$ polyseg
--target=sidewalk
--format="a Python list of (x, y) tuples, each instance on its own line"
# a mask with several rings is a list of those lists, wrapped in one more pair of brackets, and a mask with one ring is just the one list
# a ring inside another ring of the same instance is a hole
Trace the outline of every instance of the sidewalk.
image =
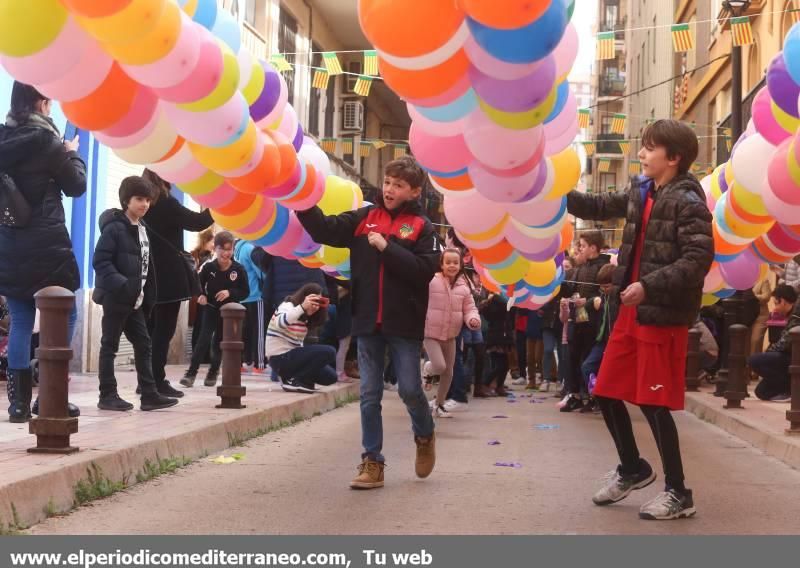
[[(72, 375), (69, 400), (80, 407), (79, 432), (71, 437), (71, 444), (80, 448), (79, 452), (69, 455), (30, 454), (26, 449), (35, 446), (35, 437), (28, 432), (28, 424), (11, 424), (3, 419), (0, 428), (0, 533), (12, 524), (18, 527), (30, 526), (49, 516), (71, 510), (76, 499), (76, 487), (80, 481), (91, 481), (92, 486), (102, 492), (104, 486), (137, 484), (137, 477), (146, 476), (166, 460), (191, 460), (217, 453), (272, 428), (296, 422), (333, 409), (357, 398), (359, 382), (322, 388), (314, 395), (287, 393), (265, 375), (242, 375), (242, 383), (248, 391), (242, 401), (246, 408), (241, 410), (216, 409), (219, 399), (216, 389), (202, 386), (203, 370), (194, 388), (188, 390), (177, 406), (162, 411), (144, 412), (139, 410), (139, 397), (134, 394), (136, 383), (135, 372), (126, 368), (117, 372), (121, 397), (135, 404), (135, 410), (126, 413), (97, 410), (97, 379), (95, 375)], [(184, 367), (167, 368), (167, 374), (176, 389)]]
[(724, 409), (725, 399), (713, 396), (714, 386), (703, 386), (698, 393), (686, 393), (686, 410), (694, 414), (701, 419), (722, 429), (748, 443), (767, 454), (796, 469), (800, 469), (800, 435), (789, 435), (784, 432), (789, 426), (785, 413), (790, 407), (789, 403), (778, 403), (761, 401), (752, 394), (755, 387), (754, 382), (749, 388), (751, 396), (742, 402), (743, 409), (733, 410)]

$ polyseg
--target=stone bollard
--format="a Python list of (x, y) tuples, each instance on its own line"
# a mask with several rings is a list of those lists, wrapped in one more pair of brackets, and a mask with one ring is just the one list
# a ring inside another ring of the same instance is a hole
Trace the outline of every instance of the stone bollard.
[(738, 294), (722, 301), (724, 312), (723, 337), (720, 347), (720, 361), (721, 367), (717, 374), (714, 396), (723, 397), (728, 389), (727, 385), (729, 378), (729, 371), (728, 356), (730, 344), (730, 327), (740, 322), (740, 313), (742, 302), (738, 297)]
[(222, 383), (217, 389), (217, 394), (221, 399), (221, 403), (215, 408), (241, 409), (246, 407), (241, 403), (241, 399), (246, 393), (246, 388), (241, 385), (241, 374), (242, 354), (244, 347), (242, 339), (244, 322), (246, 310), (243, 306), (237, 303), (230, 303), (223, 306), (220, 311), (223, 322), (223, 337), (221, 342), (222, 358)]
[(692, 327), (689, 331), (686, 363), (685, 380), (686, 390), (690, 392), (698, 392), (700, 381), (699, 377), (700, 367), (700, 346), (701, 332)]
[(748, 328), (740, 324), (735, 324), (729, 328), (728, 374), (727, 390), (723, 393), (726, 400), (725, 409), (742, 409), (741, 401), (746, 397), (747, 380), (746, 375), (747, 371), (746, 360), (748, 349)]
[(29, 432), (37, 436), (37, 446), (27, 450), (34, 453), (52, 453), (67, 454), (75, 452), (80, 448), (70, 446), (70, 435), (78, 432), (78, 418), (71, 418), (68, 414), (68, 382), (69, 362), (74, 355), (68, 342), (68, 317), (73, 308), (75, 298), (73, 293), (61, 287), (49, 287), (38, 291), (35, 295), (36, 306), (40, 311), (40, 341), (36, 354), (39, 361), (39, 416), (29, 422)]
[(790, 422), (790, 426), (786, 431), (787, 434), (800, 434), (800, 328), (795, 328), (790, 331), (790, 339), (792, 347), (792, 355), (790, 367), (790, 380), (791, 402), (790, 410), (786, 410), (786, 419)]

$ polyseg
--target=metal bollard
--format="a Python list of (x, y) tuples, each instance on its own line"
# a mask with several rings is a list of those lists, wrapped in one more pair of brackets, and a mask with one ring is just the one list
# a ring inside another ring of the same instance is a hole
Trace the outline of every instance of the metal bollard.
[(38, 291), (35, 295), (36, 306), (40, 311), (40, 342), (36, 353), (39, 360), (39, 416), (29, 422), (29, 432), (37, 436), (37, 446), (27, 450), (33, 453), (51, 453), (66, 454), (77, 452), (80, 448), (70, 446), (70, 435), (78, 432), (78, 418), (71, 418), (68, 414), (68, 382), (69, 362), (73, 355), (68, 340), (68, 318), (75, 301), (74, 293), (60, 287), (49, 287)]
[(686, 363), (685, 380), (686, 390), (690, 392), (698, 392), (700, 383), (699, 375), (700, 367), (700, 347), (701, 333), (698, 329), (691, 328), (689, 331)]
[(222, 383), (217, 389), (217, 394), (221, 399), (221, 403), (215, 408), (241, 409), (246, 407), (241, 403), (241, 399), (246, 393), (246, 388), (241, 385), (241, 372), (242, 354), (244, 347), (242, 339), (243, 335), (243, 323), (245, 318), (246, 310), (243, 306), (237, 303), (230, 303), (223, 306), (220, 311), (223, 322), (223, 337), (221, 342), (222, 358)]
[(792, 347), (792, 355), (790, 367), (790, 385), (791, 397), (790, 410), (786, 410), (786, 419), (789, 421), (790, 425), (786, 432), (788, 434), (800, 434), (800, 328), (796, 327), (790, 331), (790, 339)]
[(717, 374), (715, 383), (716, 389), (713, 396), (724, 397), (726, 391), (729, 378), (729, 373), (728, 354), (730, 350), (730, 327), (740, 322), (740, 313), (742, 302), (738, 297), (738, 294), (722, 301), (724, 312), (724, 320), (722, 341), (720, 347), (720, 359), (721, 367)]
[(727, 403), (723, 407), (727, 409), (742, 409), (741, 401), (746, 397), (747, 382), (746, 377), (746, 356), (748, 349), (748, 328), (740, 324), (735, 324), (729, 328), (728, 374), (727, 390), (723, 393)]

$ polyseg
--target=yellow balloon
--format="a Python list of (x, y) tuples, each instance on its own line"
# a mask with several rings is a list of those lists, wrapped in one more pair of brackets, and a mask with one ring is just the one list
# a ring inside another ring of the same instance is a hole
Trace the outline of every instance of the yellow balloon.
[(515, 113), (502, 111), (490, 106), (489, 104), (478, 98), (479, 105), (486, 115), (495, 123), (506, 128), (516, 130), (524, 130), (532, 128), (544, 122), (554, 109), (557, 102), (557, 88), (554, 87), (546, 99), (538, 106), (528, 111)]
[(727, 205), (724, 210), (724, 221), (734, 235), (744, 238), (754, 239), (764, 234), (774, 225), (774, 221), (763, 224), (755, 224), (749, 223), (743, 220)]
[(213, 91), (205, 97), (195, 102), (176, 105), (185, 110), (193, 112), (203, 112), (213, 110), (218, 108), (231, 99), (238, 89), (239, 81), (239, 65), (237, 57), (227, 45), (220, 40), (215, 38), (217, 44), (222, 51), (223, 59), (223, 70), (219, 82)]
[(327, 176), (325, 184), (325, 190), (322, 197), (318, 205), (325, 215), (335, 215), (352, 210), (353, 200), (353, 193), (348, 181), (336, 176)]
[(178, 140), (178, 136), (171, 124), (163, 113), (158, 120), (156, 127), (152, 133), (144, 140), (132, 147), (114, 149), (114, 153), (124, 160), (130, 163), (146, 165), (158, 162), (173, 148)]
[(221, 214), (216, 210), (212, 208), (212, 215), (217, 223), (229, 230), (237, 231), (253, 223), (257, 217), (263, 204), (264, 197), (258, 195), (250, 206), (246, 210), (241, 213), (229, 216)]
[(766, 218), (761, 220), (765, 223), (772, 217), (767, 210), (760, 195), (751, 193), (738, 183), (734, 182), (728, 189), (733, 192), (734, 199), (738, 205), (747, 213), (754, 216), (764, 217)]
[(530, 262), (530, 267), (524, 279), (529, 284), (536, 287), (544, 287), (550, 284), (556, 277), (556, 269), (554, 261), (548, 261), (546, 262)]
[(178, 184), (178, 186), (181, 191), (190, 195), (205, 195), (219, 188), (224, 182), (224, 178), (213, 172), (208, 171), (198, 178), (190, 182)]
[(530, 262), (519, 254), (510, 265), (504, 268), (498, 269), (489, 269), (490, 274), (500, 285), (509, 285), (514, 284), (523, 279), (526, 275), (529, 268)]
[(547, 196), (548, 199), (553, 199), (561, 197), (567, 194), (575, 188), (580, 178), (581, 169), (580, 160), (576, 151), (572, 148), (568, 148), (557, 154), (548, 158), (551, 162), (555, 173), (555, 177), (553, 186)]
[(186, 4), (181, 8), (189, 17), (193, 17), (195, 13), (198, 6), (198, 0), (187, 0)]
[(501, 232), (505, 229), (506, 224), (510, 217), (507, 213), (501, 219), (496, 226), (480, 233), (468, 233), (462, 230), (461, 232), (465, 239), (472, 241), (484, 241), (495, 238)]
[(97, 18), (89, 18), (76, 15), (75, 17), (79, 24), (91, 35), (104, 44), (111, 44), (128, 43), (142, 38), (154, 29), (167, 3), (166, 0), (133, 0), (130, 4), (118, 12), (110, 16)]
[(263, 91), (265, 83), (265, 72), (263, 68), (247, 50), (245, 50), (252, 62), (251, 67), (251, 73), (247, 82), (242, 86), (240, 90), (247, 102), (249, 107), (256, 101)]
[(51, 44), (60, 33), (67, 21), (68, 13), (64, 6), (57, 0), (5, 0), (0, 2), (0, 54), (16, 57), (23, 57), (33, 55)]
[(711, 306), (717, 303), (721, 299), (711, 294), (703, 294), (702, 301), (701, 305), (704, 307)]
[(719, 184), (719, 174), (721, 170), (724, 166), (724, 164), (721, 164), (715, 169), (711, 175), (711, 194), (715, 201), (718, 201), (722, 194), (721, 188)]
[(194, 157), (204, 166), (216, 172), (227, 172), (241, 168), (250, 160), (256, 146), (258, 133), (255, 123), (250, 120), (244, 134), (236, 141), (224, 147), (210, 147), (188, 142)]
[(321, 260), (327, 265), (334, 266), (344, 263), (349, 257), (349, 249), (331, 247), (326, 245), (321, 248)]
[(800, 120), (782, 110), (773, 100), (771, 106), (772, 112), (775, 119), (782, 128), (784, 130), (789, 133), (795, 133), (800, 125)]
[(126, 43), (109, 42), (102, 45), (107, 53), (116, 59), (119, 63), (131, 65), (146, 65), (158, 61), (168, 54), (176, 45), (181, 29), (181, 11), (177, 4), (168, 3), (159, 17), (155, 27), (140, 38), (134, 41)]

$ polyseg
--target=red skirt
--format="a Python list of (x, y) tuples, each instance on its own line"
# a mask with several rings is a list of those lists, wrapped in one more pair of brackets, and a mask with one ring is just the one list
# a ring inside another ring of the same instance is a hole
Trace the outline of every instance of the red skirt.
[(684, 410), (685, 376), (688, 335), (688, 327), (682, 326), (661, 327), (639, 325), (636, 319), (637, 309), (632, 306), (622, 306), (605, 350), (594, 391), (594, 395), (622, 400), (638, 405), (665, 406), (672, 410)]

